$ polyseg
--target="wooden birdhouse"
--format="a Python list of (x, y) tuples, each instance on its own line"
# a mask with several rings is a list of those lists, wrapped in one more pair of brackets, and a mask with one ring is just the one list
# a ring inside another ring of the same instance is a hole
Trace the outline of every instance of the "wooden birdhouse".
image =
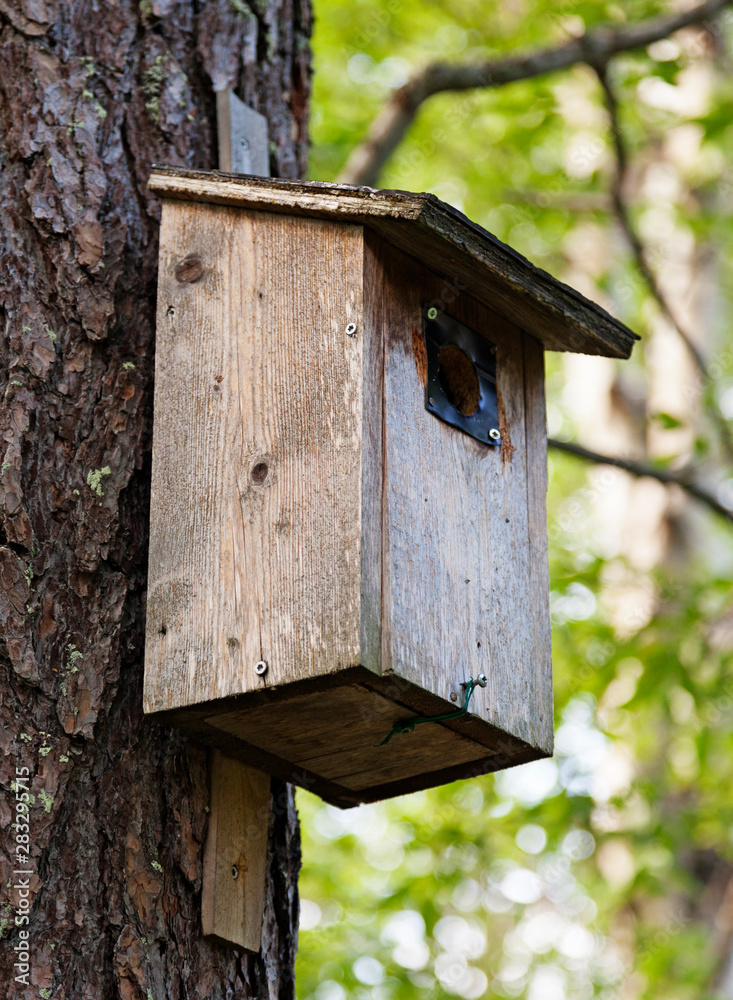
[(149, 187), (162, 197), (145, 693), (145, 710), (258, 769), (284, 777), (341, 806), (380, 799), (547, 756), (552, 752), (553, 728), (546, 516), (546, 442), (543, 351), (547, 349), (627, 358), (636, 337), (599, 307), (554, 279), (434, 196), (158, 168)]

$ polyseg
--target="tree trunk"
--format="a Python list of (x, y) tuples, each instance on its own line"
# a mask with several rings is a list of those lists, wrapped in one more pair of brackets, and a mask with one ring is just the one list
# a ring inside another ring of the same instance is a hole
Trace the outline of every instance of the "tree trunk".
[[(3, 752), (0, 801), (0, 979), (10, 997), (170, 1000), (178, 998), (291, 997), (297, 933), (298, 828), (291, 788), (274, 780), (265, 919), (261, 955), (248, 958), (202, 939), (200, 929), (202, 853), (207, 821), (206, 749), (143, 718), (141, 705), (152, 396), (158, 205), (145, 189), (152, 162), (216, 167), (214, 89), (229, 86), (269, 118), (272, 173), (294, 178), (304, 171), (310, 66), (308, 0), (18, 0), (0, 0), (0, 149), (2, 346), (0, 598), (0, 740)], [(26, 940), (30, 969), (23, 973)]]

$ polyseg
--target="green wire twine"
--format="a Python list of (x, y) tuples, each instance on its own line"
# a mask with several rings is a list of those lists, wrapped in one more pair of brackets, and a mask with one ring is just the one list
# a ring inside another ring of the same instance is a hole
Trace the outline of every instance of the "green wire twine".
[(395, 722), (391, 731), (378, 745), (383, 746), (387, 744), (394, 735), (413, 732), (417, 724), (442, 722), (459, 718), (467, 714), (471, 698), (476, 687), (487, 687), (487, 677), (481, 673), (476, 680), (471, 676), (465, 686), (466, 690), (463, 707), (452, 712), (431, 717), (422, 717)]

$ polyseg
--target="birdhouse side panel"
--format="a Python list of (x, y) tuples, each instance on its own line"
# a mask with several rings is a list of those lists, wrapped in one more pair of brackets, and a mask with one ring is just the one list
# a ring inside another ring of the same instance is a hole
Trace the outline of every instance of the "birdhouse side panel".
[(349, 335), (362, 313), (363, 230), (358, 226), (195, 203), (165, 202), (161, 229), (145, 699), (146, 711), (161, 711), (208, 702), (336, 671), (360, 663), (361, 587), (361, 506), (363, 386), (362, 337)]
[(535, 654), (527, 666), (530, 690), (534, 701), (533, 730), (538, 745), (552, 752), (554, 741), (554, 726), (548, 540), (547, 507), (548, 474), (547, 465), (547, 421), (546, 414), (544, 349), (542, 344), (529, 334), (523, 333), (525, 397), (525, 419), (527, 450), (527, 484), (529, 543), (529, 592), (531, 599), (528, 626), (531, 630), (531, 646)]
[[(536, 364), (530, 377), (525, 367), (525, 337), (521, 331), (468, 295), (459, 282), (435, 274), (400, 251), (369, 237), (382, 266), (383, 290), (380, 298), (384, 341), (385, 474), (382, 671), (443, 698), (447, 705), (462, 706), (467, 679), (486, 673), (488, 686), (474, 690), (469, 713), (495, 729), (489, 743), (501, 752), (494, 736), (502, 731), (545, 753), (552, 747), (551, 684), (546, 667), (550, 660), (545, 589), (539, 585), (547, 564), (532, 536), (542, 529), (536, 507), (545, 507), (545, 495), (538, 493), (536, 468), (544, 461), (546, 443), (537, 440), (535, 409), (544, 404), (536, 389), (531, 401), (534, 413), (528, 423), (526, 379), (543, 380)], [(429, 393), (423, 310), (430, 303), (495, 345), (499, 446), (479, 441), (427, 410)], [(487, 731), (467, 719), (466, 728), (481, 741)]]
[(362, 340), (363, 366), (362, 474), (361, 587), (361, 604), (360, 665), (377, 674), (382, 674), (383, 557), (382, 534), (383, 530), (384, 414), (384, 334), (381, 303), (384, 285), (381, 264), (374, 252), (370, 235), (365, 232), (363, 266), (363, 308), (361, 324), (357, 334)]

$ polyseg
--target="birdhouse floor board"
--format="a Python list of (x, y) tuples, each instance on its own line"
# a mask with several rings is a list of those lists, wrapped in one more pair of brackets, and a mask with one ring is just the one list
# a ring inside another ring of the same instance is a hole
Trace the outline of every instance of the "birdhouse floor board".
[[(408, 775), (436, 770), (448, 761), (458, 764), (475, 759), (477, 755), (476, 742), (458, 731), (460, 724), (456, 722), (456, 732), (439, 724), (420, 724), (411, 734), (397, 735), (384, 746), (379, 746), (396, 722), (415, 717), (416, 713), (364, 687), (346, 687), (297, 698), (280, 708), (275, 728), (272, 709), (245, 710), (207, 720), (212, 724), (265, 749), (311, 772), (352, 790), (358, 790), (368, 784), (396, 781)], [(487, 748), (481, 747), (477, 752), (485, 757)], [(307, 728), (301, 725), (307, 717)]]
[(251, 767), (259, 768), (321, 795), (326, 800), (343, 808), (415, 791), (462, 778), (473, 777), (549, 755), (545, 749), (528, 745), (470, 714), (452, 721), (418, 724), (412, 733), (394, 735), (384, 747), (379, 745), (396, 721), (454, 712), (457, 704), (447, 703), (396, 677), (380, 678), (362, 668), (352, 668), (333, 678), (319, 678), (278, 689), (263, 690), (184, 712), (163, 713), (159, 720), (177, 726)]

